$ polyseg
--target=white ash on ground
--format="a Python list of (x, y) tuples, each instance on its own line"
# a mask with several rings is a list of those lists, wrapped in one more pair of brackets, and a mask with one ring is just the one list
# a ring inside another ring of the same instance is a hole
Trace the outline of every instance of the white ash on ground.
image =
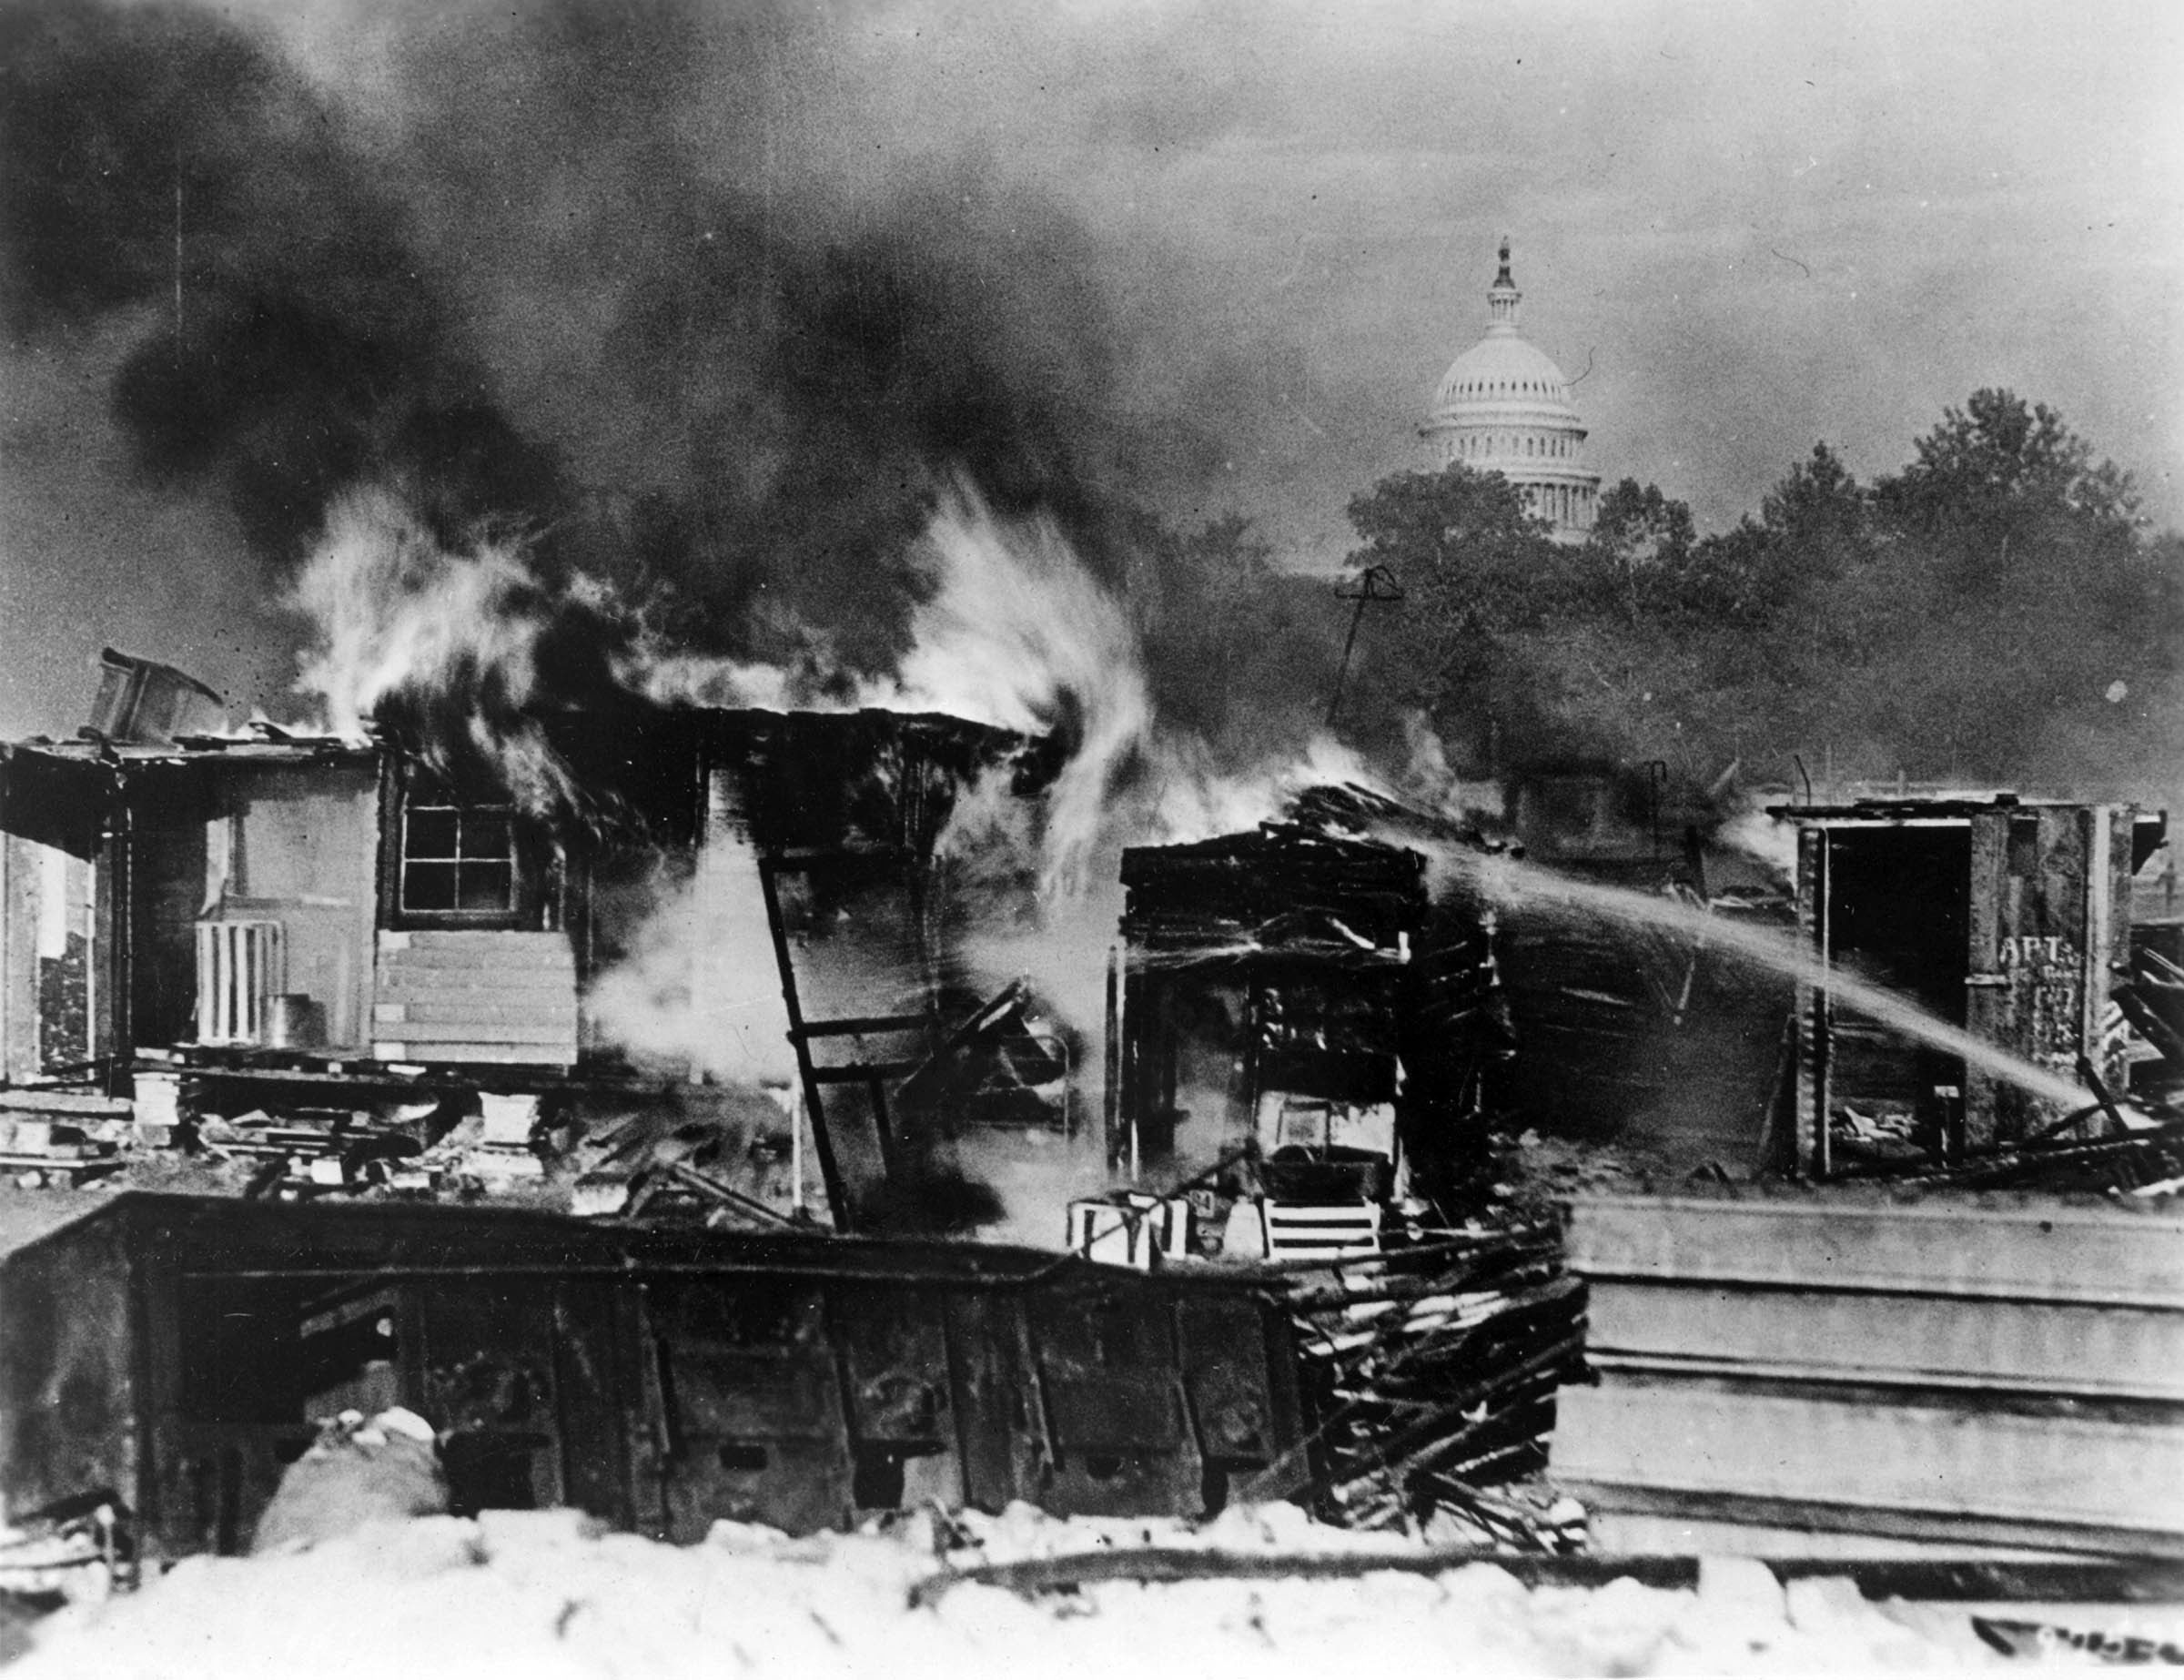
[(1960, 1615), (1865, 1603), (1846, 1582), (1799, 1582), (1785, 1593), (1756, 1562), (1709, 1565), (1697, 1591), (1658, 1590), (1624, 1579), (1596, 1589), (1526, 1587), (1500, 1569), (1478, 1563), (1436, 1575), (1375, 1572), (1352, 1580), (1218, 1579), (1151, 1585), (1113, 1580), (1031, 1600), (989, 1584), (960, 1584), (925, 1607), (912, 1608), (911, 1589), (945, 1568), (1137, 1545), (1182, 1546), (1302, 1556), (1363, 1548), (1399, 1553), (1410, 1542), (1327, 1529), (1289, 1507), (1235, 1508), (1208, 1524), (1055, 1519), (1021, 1506), (996, 1517), (913, 1517), (880, 1532), (792, 1539), (766, 1529), (722, 1523), (704, 1543), (682, 1548), (600, 1531), (573, 1512), (500, 1513), (376, 1523), (301, 1552), (269, 1557), (189, 1559), (135, 1594), (59, 1613), (9, 1680), (95, 1674), (104, 1680), (243, 1680), (308, 1674), (327, 1680), (521, 1673), (532, 1677), (789, 1675), (1014, 1676), (1025, 1672), (1251, 1675), (1488, 1672), (1548, 1674), (1827, 1672), (1979, 1665), (1994, 1660)]

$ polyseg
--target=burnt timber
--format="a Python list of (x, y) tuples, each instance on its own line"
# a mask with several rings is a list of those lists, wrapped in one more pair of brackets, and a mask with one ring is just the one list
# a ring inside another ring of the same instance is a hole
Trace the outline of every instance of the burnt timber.
[(1431, 902), (1423, 855), (1371, 832), (1421, 822), (1457, 843), (1492, 849), (1482, 838), (1352, 787), (1322, 787), (1302, 795), (1290, 820), (1199, 843), (1126, 850), (1121, 867), (1127, 899), (1112, 1153), (1141, 1167), (1184, 1154), (1201, 1161), (1240, 1149), (1278, 1202), (1385, 1198), (1401, 1183), (1431, 1201), (1451, 1199), (1481, 1160), (1482, 1085), (1511, 1044), (1492, 949), (1492, 923), (1464, 906)]

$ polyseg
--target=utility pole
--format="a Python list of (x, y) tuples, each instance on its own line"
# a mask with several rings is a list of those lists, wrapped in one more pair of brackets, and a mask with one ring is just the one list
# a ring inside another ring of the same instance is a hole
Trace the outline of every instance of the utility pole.
[(1355, 591), (1341, 592), (1340, 598), (1356, 602), (1325, 722), (1327, 728), (1332, 729), (1338, 718), (1352, 653), (1368, 602), (1400, 602), (1405, 597), (1391, 571), (1382, 563), (1366, 568), (1360, 575)]
[(183, 302), (184, 249), (182, 159), (178, 147), (176, 154), (174, 179), (173, 274), (175, 353), (177, 368), (182, 360), (184, 323)]

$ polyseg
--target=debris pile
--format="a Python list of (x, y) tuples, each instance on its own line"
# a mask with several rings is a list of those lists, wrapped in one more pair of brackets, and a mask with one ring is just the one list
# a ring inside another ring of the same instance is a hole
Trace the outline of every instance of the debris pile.
[[(1565, 1268), (1559, 1229), (1551, 1219), (1501, 1230), (1434, 1232), (1415, 1245), (1300, 1274), (1292, 1299), (1302, 1380), (1314, 1403), (1330, 1516), (1366, 1530), (1412, 1526), (1520, 1551), (1562, 1552), (1583, 1545), (1582, 1513), (1527, 1497), (1516, 1488), (1485, 1492), (1544, 1468), (1556, 1387), (1582, 1372), (1584, 1285)], [(1289, 1486), (1274, 1478), (1264, 1485), (1286, 1493)]]
[(25, 1188), (70, 1187), (93, 1182), (112, 1173), (123, 1164), (122, 1151), (135, 1141), (134, 1110), (128, 1101), (90, 1093), (37, 1088), (16, 1090), (0, 1088), (0, 1168)]
[[(1514, 1574), (1386, 1536), (1345, 1536), (1285, 1507), (1233, 1508), (1207, 1526), (1048, 1518), (1021, 1504), (998, 1515), (945, 1523), (925, 1516), (856, 1534), (789, 1539), (774, 1530), (723, 1522), (703, 1543), (682, 1548), (596, 1532), (573, 1512), (499, 1512), (382, 1524), (280, 1558), (192, 1558), (139, 1593), (49, 1617), (15, 1672), (25, 1680), (95, 1672), (110, 1680), (306, 1673), (322, 1676), (515, 1673), (546, 1675), (889, 1673), (1017, 1675), (1031, 1663), (1079, 1673), (1439, 1673), (1460, 1652), (1467, 1665), (1499, 1673), (1808, 1672), (1998, 1663), (1959, 1609), (1866, 1601), (1847, 1579), (1778, 1580), (1756, 1561), (1707, 1562), (1692, 1585), (1662, 1587), (1623, 1576), (1595, 1585), (1527, 1585)], [(1098, 1579), (1089, 1564), (1161, 1561), (1197, 1547), (1215, 1573), (1199, 1579)], [(1036, 1558), (1059, 1590), (1014, 1592), (966, 1571)]]
[(953, 1130), (967, 1128), (1018, 1128), (1070, 1134), (1076, 1126), (1069, 1083), (1077, 1055), (1073, 1037), (1035, 993), (1028, 981), (1019, 977), (973, 1011), (903, 1083), (896, 1104), (905, 1112)]
[[(1510, 1046), (1488, 923), (1471, 904), (1437, 902), (1429, 889), (1427, 858), (1399, 841), (1415, 829), (1450, 845), (1491, 851), (1482, 836), (1358, 788), (1320, 785), (1298, 795), (1286, 820), (1197, 843), (1128, 848), (1122, 857), (1124, 960), (1111, 1007), (1110, 1155), (1133, 1169), (1233, 1159), (1245, 1166), (1214, 1191), (1251, 1190), (1270, 1211), (1330, 1228), (1338, 1209), (1451, 1206), (1471, 1192), (1483, 1153), (1482, 1089)], [(1271, 1219), (1266, 1251), (1283, 1258)], [(1378, 1247), (1367, 1230), (1348, 1246)]]
[(2184, 1121), (2172, 1121), (2148, 1128), (2097, 1138), (2054, 1136), (1966, 1152), (1946, 1166), (1912, 1171), (1896, 1163), (1844, 1170), (1836, 1176), (1844, 1183), (1876, 1179), (1907, 1189), (1951, 1189), (1964, 1190), (2037, 1190), (2052, 1194), (2098, 1193), (2151, 1198), (2184, 1190)]

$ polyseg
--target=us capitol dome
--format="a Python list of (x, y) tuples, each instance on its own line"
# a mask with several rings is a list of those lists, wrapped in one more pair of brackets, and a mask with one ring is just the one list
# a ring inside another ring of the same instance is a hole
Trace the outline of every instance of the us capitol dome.
[(1585, 466), (1583, 446), (1587, 431), (1570, 400), (1569, 382), (1553, 361), (1519, 332), (1520, 293), (1511, 273), (1509, 242), (1500, 246), (1500, 268), (1488, 293), (1490, 322), (1485, 337), (1456, 359), (1439, 384), (1431, 413), (1420, 429), (1436, 467), (1458, 460), (1477, 471), (1501, 473), (1520, 490), (1533, 511), (1552, 521), (1556, 541), (1581, 541), (1592, 526), (1600, 477)]

